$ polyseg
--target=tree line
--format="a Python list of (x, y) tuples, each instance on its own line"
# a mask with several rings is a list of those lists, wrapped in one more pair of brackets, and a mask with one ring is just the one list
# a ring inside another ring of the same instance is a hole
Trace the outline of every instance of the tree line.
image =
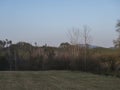
[[(69, 33), (70, 43), (66, 42), (65, 43), (61, 43), (59, 47), (51, 47), (46, 44), (43, 46), (37, 46), (37, 45), (36, 41), (34, 46), (29, 43), (25, 42), (19, 42), (15, 44), (13, 44), (11, 40), (5, 39), (7, 40), (0, 40), (0, 70), (8, 70), (12, 71), (19, 70), (37, 70), (35, 71), (42, 70), (77, 70), (81, 71), (97, 73), (102, 74), (102, 73), (109, 74), (113, 73), (112, 74), (116, 75), (116, 73), (119, 73), (120, 71), (120, 55), (119, 51), (120, 45), (120, 23), (118, 20), (117, 29), (118, 35), (119, 37), (115, 40), (113, 41), (115, 45), (115, 48), (105, 48), (99, 47), (91, 48), (89, 44), (89, 32), (86, 26), (84, 28), (84, 32), (82, 33), (83, 37), (84, 44), (80, 44), (79, 39), (79, 30), (77, 29), (72, 29), (71, 33), (70, 31)], [(118, 75), (120, 75), (120, 74), (117, 74)]]

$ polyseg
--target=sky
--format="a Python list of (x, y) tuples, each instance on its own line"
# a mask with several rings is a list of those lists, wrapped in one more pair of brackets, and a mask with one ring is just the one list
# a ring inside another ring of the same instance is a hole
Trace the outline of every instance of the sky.
[(36, 42), (41, 46), (45, 44), (47, 44), (51, 46), (58, 46), (62, 42), (68, 42), (71, 40), (70, 39), (67, 34), (68, 34), (69, 30), (72, 30), (72, 28), (79, 28), (81, 32), (83, 30), (83, 26), (86, 25), (89, 27), (90, 31), (89, 35), (90, 35), (92, 39), (91, 38), (90, 44), (95, 45), (106, 47), (112, 47), (113, 45), (113, 40), (117, 38), (117, 33), (115, 32), (117, 20), (119, 20), (120, 18), (120, 0), (0, 0), (0, 39), (3, 40), (7, 38), (8, 39), (13, 41), (13, 43), (17, 43), (19, 41), (25, 41), (34, 44), (34, 42)]

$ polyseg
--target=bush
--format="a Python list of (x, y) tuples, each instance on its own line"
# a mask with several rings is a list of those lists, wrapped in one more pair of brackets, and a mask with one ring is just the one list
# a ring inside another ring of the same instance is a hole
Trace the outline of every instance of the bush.
[(0, 56), (0, 70), (8, 70), (9, 68), (9, 63), (5, 56)]

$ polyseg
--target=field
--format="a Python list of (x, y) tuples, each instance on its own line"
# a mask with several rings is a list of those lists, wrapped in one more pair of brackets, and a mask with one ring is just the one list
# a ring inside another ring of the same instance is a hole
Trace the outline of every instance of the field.
[(0, 72), (0, 90), (120, 90), (120, 78), (113, 77), (109, 76), (101, 76), (88, 73), (78, 72), (77, 71), (73, 72), (69, 71), (29, 71), (21, 71), (13, 72), (6, 71), (4, 72)]

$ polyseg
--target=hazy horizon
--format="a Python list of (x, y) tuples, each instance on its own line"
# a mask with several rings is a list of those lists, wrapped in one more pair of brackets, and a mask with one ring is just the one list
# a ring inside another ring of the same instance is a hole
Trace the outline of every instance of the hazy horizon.
[(117, 38), (117, 34), (115, 31), (115, 27), (117, 22), (120, 18), (120, 11), (119, 13), (120, 5), (120, 0), (69, 0), (20, 0), (1, 0), (0, 3), (0, 39), (2, 40), (8, 38), (6, 39), (12, 40), (14, 44), (15, 43), (19, 41), (26, 41), (33, 44), (36, 42), (41, 46), (45, 44), (46, 43), (49, 45), (53, 46), (57, 46), (61, 43), (64, 42), (68, 42), (70, 41), (67, 35), (68, 30), (70, 30), (74, 27), (75, 28), (80, 28), (81, 31), (83, 27), (83, 25), (88, 25), (90, 28), (90, 35), (92, 38), (91, 44), (106, 47), (110, 47), (114, 46), (112, 41)]

